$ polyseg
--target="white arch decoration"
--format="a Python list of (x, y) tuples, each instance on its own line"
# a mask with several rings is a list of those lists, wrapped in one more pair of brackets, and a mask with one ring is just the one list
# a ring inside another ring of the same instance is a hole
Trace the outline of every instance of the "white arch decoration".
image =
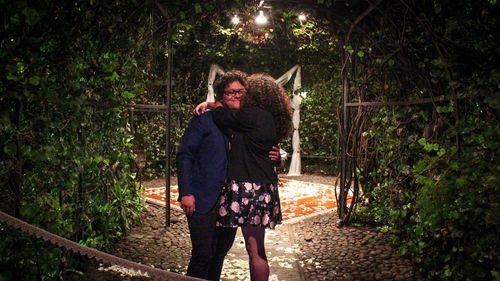
[(292, 91), (292, 98), (291, 105), (293, 109), (292, 124), (293, 122), (293, 129), (292, 146), (293, 150), (291, 162), (288, 174), (288, 176), (301, 176), (301, 170), (300, 139), (299, 135), (300, 113), (300, 105), (302, 101), (302, 97), (298, 91), (301, 87), (301, 67), (298, 65), (296, 65), (286, 72), (286, 73), (276, 80), (279, 84), (283, 85), (287, 83), (295, 72), (295, 77), (293, 86)]
[[(303, 100), (298, 91), (301, 87), (301, 67), (297, 64), (276, 80), (277, 84), (284, 85), (290, 80), (295, 72), (295, 77), (292, 92), (292, 98), (291, 105), (293, 109), (293, 114), (292, 118), (293, 128), (292, 146), (293, 150), (291, 162), (288, 174), (288, 176), (300, 176), (301, 174), (300, 138), (299, 135), (300, 113), (300, 105)], [(216, 64), (212, 64), (210, 68), (208, 80), (208, 88), (207, 101), (212, 102), (215, 100), (213, 85), (217, 74), (221, 75), (225, 73), (223, 69)]]
[(222, 75), (224, 74), (224, 70), (216, 64), (212, 64), (209, 71), (208, 84), (208, 92), (206, 101), (209, 102), (213, 102), (215, 101), (215, 97), (214, 93), (213, 84), (215, 80), (217, 74)]

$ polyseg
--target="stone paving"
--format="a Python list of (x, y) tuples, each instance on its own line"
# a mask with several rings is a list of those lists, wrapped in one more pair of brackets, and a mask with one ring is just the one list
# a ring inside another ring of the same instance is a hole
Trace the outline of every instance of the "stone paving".
[(395, 250), (387, 243), (386, 238), (383, 234), (372, 229), (364, 227), (345, 227), (339, 228), (335, 227), (336, 213), (330, 212), (323, 215), (308, 219), (292, 225), (292, 230), (299, 244), (299, 258), (306, 280), (336, 280), (340, 281), (363, 280), (426, 280), (418, 274), (409, 261), (398, 256)]
[[(363, 227), (349, 227), (337, 228), (334, 223), (337, 219), (335, 211), (326, 206), (301, 206), (300, 210), (291, 209), (297, 204), (308, 205), (300, 201), (312, 195), (298, 194), (295, 190), (284, 191), (281, 195), (285, 201), (288, 197), (301, 200), (290, 201), (286, 210), (295, 212), (296, 217), (292, 216), (274, 230), (266, 230), (266, 247), (270, 268), (270, 281), (301, 281), (332, 280), (336, 281), (365, 280), (411, 280), (420, 281), (425, 279), (420, 276), (409, 261), (398, 256), (395, 250), (389, 246), (384, 235), (371, 228)], [(117, 245), (113, 254), (137, 262), (185, 275), (191, 249), (186, 217), (178, 206), (172, 205), (171, 214), (171, 227), (165, 228), (165, 207), (149, 203), (142, 217), (142, 223), (132, 228)], [(248, 270), (248, 260), (241, 231), (238, 232), (235, 242), (225, 261), (222, 277), (223, 281), (238, 280), (250, 280)], [(116, 266), (107, 266), (96, 264), (76, 280), (149, 280), (148, 278)], [(314, 175), (305, 175), (291, 179), (285, 176), (283, 182), (294, 188), (290, 183), (300, 181), (327, 185), (331, 186), (336, 178)], [(158, 179), (148, 183), (150, 187), (162, 187), (164, 180)], [(315, 185), (306, 186), (322, 197), (332, 195), (314, 190)], [(172, 184), (176, 184), (176, 178), (171, 178)], [(316, 213), (304, 216), (312, 211)]]
[[(280, 225), (274, 230), (268, 230), (266, 237), (266, 246), (271, 269), (270, 280), (297, 281), (308, 280), (337, 280), (341, 281), (358, 280), (426, 280), (417, 274), (410, 262), (398, 256), (395, 251), (386, 243), (384, 235), (369, 228), (359, 227), (344, 227), (339, 229), (335, 227), (335, 213), (330, 211), (322, 214)], [(185, 274), (191, 248), (187, 226), (187, 221), (183, 213), (175, 207), (171, 213), (173, 220), (170, 228), (164, 228), (164, 207), (149, 205), (143, 215), (143, 223), (133, 228), (123, 240), (118, 243), (114, 254), (134, 261), (171, 271)], [(222, 280), (249, 280), (247, 259), (242, 236), (239, 233), (224, 266)], [(147, 278), (134, 276), (125, 270), (100, 265), (90, 269), (85, 275), (90, 277), (86, 280), (148, 280)]]
[[(266, 230), (266, 249), (270, 270), (270, 276), (269, 280), (274, 281), (282, 280), (291, 281), (300, 281), (305, 280), (302, 272), (298, 257), (298, 245), (296, 244), (293, 236), (291, 236), (290, 225), (278, 225), (275, 230)], [(225, 261), (222, 276), (222, 280), (250, 280), (249, 274), (248, 257), (245, 247), (244, 240), (240, 230), (238, 230), (237, 236), (234, 244)]]

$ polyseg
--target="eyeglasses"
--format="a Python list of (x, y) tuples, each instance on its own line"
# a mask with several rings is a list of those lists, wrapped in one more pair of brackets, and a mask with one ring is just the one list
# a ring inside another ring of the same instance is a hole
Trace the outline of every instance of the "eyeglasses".
[(247, 91), (243, 88), (241, 89), (230, 90), (226, 90), (225, 89), (224, 94), (230, 96), (237, 94), (242, 95)]

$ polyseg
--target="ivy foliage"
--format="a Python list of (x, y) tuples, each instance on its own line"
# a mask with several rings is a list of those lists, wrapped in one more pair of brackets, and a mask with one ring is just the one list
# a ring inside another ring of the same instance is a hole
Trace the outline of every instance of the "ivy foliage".
[[(499, 280), (498, 237), (500, 222), (497, 214), (500, 206), (498, 173), (499, 133), (498, 118), (499, 108), (498, 43), (495, 39), (498, 35), (498, 17), (492, 16), (498, 12), (497, 1), (401, 1), (397, 3), (384, 2), (373, 9), (353, 31), (351, 39), (343, 49), (352, 57), (351, 92), (359, 100), (404, 101), (431, 98), (427, 103), (372, 108), (364, 131), (364, 154), (359, 166), (365, 185), (364, 203), (358, 210), (358, 218), (368, 215), (367, 220), (378, 226), (381, 231), (388, 234), (401, 253), (412, 258), (426, 275), (435, 280)], [(438, 101), (438, 97), (458, 97), (455, 99)]]
[[(146, 150), (148, 175), (155, 176), (164, 171), (166, 126), (164, 115), (153, 112), (131, 114), (128, 104), (162, 104), (166, 102), (167, 60), (173, 56), (172, 129), (172, 156), (191, 115), (191, 106), (205, 98), (208, 69), (211, 63), (217, 63), (225, 69), (238, 68), (248, 72), (265, 71), (277, 77), (297, 63), (302, 65), (304, 77), (313, 77), (304, 85), (311, 85), (310, 96), (325, 96), (325, 103), (335, 98), (320, 76), (330, 77), (335, 66), (330, 63), (335, 46), (324, 38), (330, 38), (322, 22), (301, 25), (292, 19), (295, 14), (276, 9), (283, 23), (275, 25), (276, 33), (289, 33), (261, 46), (237, 39), (237, 33), (221, 24), (227, 20), (226, 12), (251, 7), (241, 1), (214, 1), (201, 3), (194, 1), (116, 1), (100, 2), (91, 0), (74, 2), (60, 1), (1, 1), (2, 34), (0, 53), (0, 101), (2, 105), (0, 112), (0, 174), (2, 185), (2, 209), (44, 229), (91, 247), (108, 250), (135, 220), (142, 207), (142, 200), (131, 163), (137, 151)], [(8, 280), (44, 278), (49, 279), (62, 279), (67, 269), (79, 266), (72, 255), (1, 225), (0, 274)], [(323, 68), (314, 68), (307, 56), (321, 53)], [(323, 137), (306, 146), (314, 154)], [(313, 121), (319, 118), (307, 113)], [(296, 48), (304, 55), (297, 56)]]
[[(300, 135), (303, 155), (335, 156), (337, 145), (337, 113), (342, 91), (340, 73), (348, 68), (350, 101), (401, 101), (452, 95), (455, 99), (417, 105), (372, 107), (364, 112), (362, 139), (357, 170), (364, 187), (364, 203), (357, 212), (389, 235), (402, 254), (411, 257), (430, 278), (440, 280), (489, 280), (499, 278), (498, 243), (499, 224), (498, 141), (499, 78), (498, 63), (498, 6), (495, 0), (469, 1), (272, 1), (272, 18), (269, 27), (249, 30), (232, 26), (229, 22), (234, 13), (255, 13), (255, 1), (135, 1), (0, 1), (2, 23), (0, 49), (0, 156), (1, 208), (49, 231), (99, 249), (109, 249), (134, 221), (141, 209), (142, 201), (131, 162), (135, 151), (145, 150), (147, 157), (146, 174), (151, 177), (162, 174), (164, 169), (166, 124), (164, 115), (153, 112), (131, 114), (129, 104), (164, 104), (167, 100), (168, 58), (172, 59), (171, 173), (175, 150), (190, 119), (192, 106), (205, 98), (209, 64), (216, 63), (227, 70), (235, 68), (248, 72), (268, 72), (276, 78), (298, 63), (302, 66), (302, 90), (307, 93), (302, 104)], [(68, 268), (78, 266), (72, 256), (43, 242), (26, 237), (2, 225), (0, 229), (0, 274), (8, 280), (44, 278), (60, 279)], [(266, 31), (269, 38), (257, 45), (249, 40)], [(327, 162), (313, 169), (337, 172), (333, 163)], [(305, 11), (308, 21), (299, 22), (295, 16)], [(291, 152), (289, 140), (281, 146)]]
[[(127, 127), (128, 113), (126, 106), (135, 96), (143, 93), (145, 80), (142, 51), (148, 53), (149, 47), (143, 42), (143, 33), (137, 23), (146, 19), (134, 12), (141, 6), (134, 1), (110, 1), (99, 4), (93, 1), (43, 1), (39, 2), (17, 1), (0, 1), (2, 22), (0, 56), (1, 65), (0, 72), (0, 178), (2, 194), (2, 210), (18, 216), (28, 222), (61, 236), (69, 238), (87, 246), (108, 250), (136, 219), (142, 207), (142, 202), (130, 163), (134, 156), (132, 152), (133, 136)], [(0, 228), (0, 274), (9, 280), (48, 279), (59, 279), (68, 267), (75, 266), (71, 255), (41, 241), (27, 237), (3, 225)]]
[[(338, 86), (335, 79), (339, 74), (338, 65), (332, 62), (337, 60), (337, 39), (330, 31), (331, 27), (327, 18), (314, 17), (315, 12), (314, 8), (306, 8), (310, 13), (309, 20), (303, 23), (297, 20), (297, 15), (305, 9), (294, 8), (284, 3), (274, 3), (269, 11), (270, 17), (269, 25), (261, 30), (270, 34), (269, 39), (259, 44), (246, 40), (244, 34), (248, 30), (232, 25), (230, 21), (233, 15), (237, 14), (243, 19), (249, 19), (255, 15), (255, 3), (247, 1), (224, 1), (220, 0), (207, 2), (191, 1), (171, 1), (158, 4), (164, 12), (160, 13), (156, 6), (152, 7), (156, 46), (163, 46), (158, 40), (172, 39), (172, 49), (162, 47), (165, 55), (157, 59), (155, 79), (166, 80), (166, 59), (170, 53), (173, 57), (172, 88), (171, 152), (171, 169), (175, 171), (174, 155), (183, 132), (192, 116), (191, 107), (206, 99), (208, 74), (211, 64), (217, 64), (225, 70), (239, 69), (249, 73), (266, 72), (277, 78), (298, 63), (302, 68), (302, 91), (307, 92), (301, 108), (303, 118), (300, 130), (302, 137), (302, 153), (306, 155), (334, 158), (336, 142), (336, 109), (338, 102)], [(146, 174), (147, 178), (165, 174), (165, 126), (160, 116), (140, 114), (135, 116), (136, 144), (145, 150), (149, 159)], [(134, 99), (138, 104), (140, 97), (142, 103), (162, 103), (166, 93), (166, 88), (149, 89), (148, 94)], [(287, 152), (292, 153), (291, 138), (281, 145)], [(321, 136), (313, 133), (327, 127), (328, 132)], [(286, 85), (291, 98), (293, 80)], [(308, 158), (304, 158), (305, 163), (304, 167), (308, 168)], [(331, 166), (322, 169), (334, 172)], [(170, 28), (166, 27), (165, 20), (170, 24)]]

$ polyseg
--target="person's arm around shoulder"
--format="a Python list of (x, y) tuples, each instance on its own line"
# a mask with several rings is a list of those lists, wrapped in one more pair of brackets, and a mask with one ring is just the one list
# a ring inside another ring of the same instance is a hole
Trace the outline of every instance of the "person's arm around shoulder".
[(222, 107), (223, 106), (221, 102), (218, 101), (212, 102), (205, 101), (197, 105), (193, 111), (193, 114), (197, 116), (198, 116), (204, 113), (208, 109), (214, 109), (218, 107)]

